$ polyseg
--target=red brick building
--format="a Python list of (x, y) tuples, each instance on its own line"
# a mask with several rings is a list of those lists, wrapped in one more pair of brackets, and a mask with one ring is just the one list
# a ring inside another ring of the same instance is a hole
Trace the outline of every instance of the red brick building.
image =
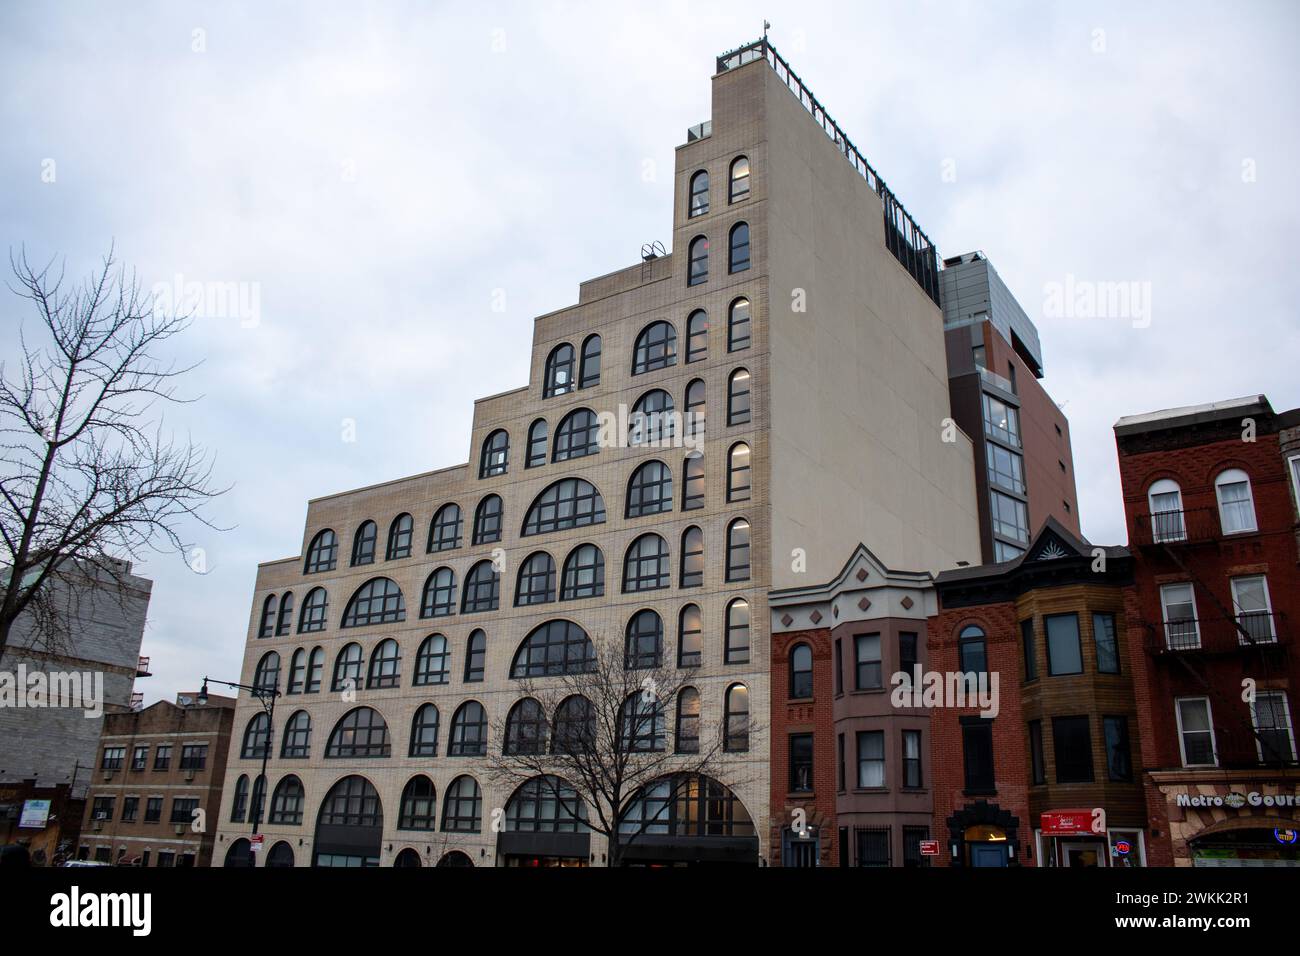
[(1300, 424), (1300, 410), (1275, 414), (1264, 395), (1122, 418), (1115, 427), (1128, 532), (1137, 560), (1127, 609), (1152, 836), (1151, 863), (1158, 865), (1300, 865), (1300, 854), (1286, 831), (1300, 829), (1299, 784), (1293, 718), (1300, 666), (1294, 647), (1296, 622), (1300, 620), (1300, 576), (1297, 572), (1296, 464), (1279, 442)]

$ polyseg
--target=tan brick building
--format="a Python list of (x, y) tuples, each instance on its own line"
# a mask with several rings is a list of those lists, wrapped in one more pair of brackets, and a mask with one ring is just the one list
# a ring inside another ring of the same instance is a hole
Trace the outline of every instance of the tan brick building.
[(233, 724), (235, 699), (211, 695), (203, 705), (194, 692), (178, 694), (175, 704), (162, 700), (140, 711), (105, 715), (98, 759), (91, 773), (77, 858), (154, 867), (210, 865), (215, 834), (215, 815), (220, 804)]
[[(510, 810), (513, 793), (496, 792), (478, 750), (479, 728), (497, 728), (520, 696), (515, 675), (542, 636), (622, 642), (630, 625), (655, 631), (664, 659), (692, 669), (704, 729), (716, 725), (738, 687), (756, 719), (747, 752), (725, 754), (714, 777), (735, 799), (718, 834), (736, 840), (750, 862), (771, 861), (768, 819), (769, 589), (829, 580), (860, 540), (893, 567), (945, 568), (980, 557), (970, 439), (942, 440), (950, 410), (934, 250), (846, 139), (836, 140), (769, 46), (759, 45), (718, 61), (711, 120), (691, 129), (676, 157), (673, 252), (580, 284), (578, 304), (536, 319), (529, 384), (476, 402), (467, 463), (312, 500), (298, 555), (259, 566), (241, 681), (277, 686), (262, 865), (490, 865), (511, 863), (508, 834), (493, 833), (493, 809)], [(250, 802), (267, 733), (260, 702), (241, 695), (214, 862), (246, 860)], [(667, 448), (623, 441), (627, 422), (668, 409), (708, 417), (698, 448), (683, 447), (688, 421)], [(570, 863), (602, 861), (596, 838), (552, 833), (534, 852)], [(708, 824), (690, 835), (672, 824), (682, 863), (707, 857)], [(591, 547), (603, 558), (603, 589), (594, 593)], [(356, 678), (355, 696), (333, 690), (339, 678)], [(664, 700), (670, 747), (676, 706)]]

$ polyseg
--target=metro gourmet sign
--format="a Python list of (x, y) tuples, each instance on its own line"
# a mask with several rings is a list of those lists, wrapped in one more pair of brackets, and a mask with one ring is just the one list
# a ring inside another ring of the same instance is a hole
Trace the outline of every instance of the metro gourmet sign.
[(1226, 794), (1216, 795), (1192, 795), (1184, 793), (1177, 794), (1175, 801), (1176, 806), (1184, 808), (1219, 808), (1224, 807), (1238, 809), (1246, 806), (1255, 807), (1300, 807), (1300, 797), (1294, 794), (1263, 794), (1258, 791), (1241, 792), (1233, 791)]

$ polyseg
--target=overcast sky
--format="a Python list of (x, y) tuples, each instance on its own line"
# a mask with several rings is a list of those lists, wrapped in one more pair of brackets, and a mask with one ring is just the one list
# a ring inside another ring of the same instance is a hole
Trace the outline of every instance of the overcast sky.
[[(635, 263), (642, 242), (671, 239), (673, 150), (708, 113), (715, 55), (759, 36), (766, 15), (776, 45), (947, 256), (982, 248), (1041, 330), (1047, 387), (1071, 420), (1083, 532), (1096, 543), (1125, 540), (1111, 425), (1122, 414), (1264, 392), (1278, 409), (1299, 406), (1300, 329), (1294, 296), (1300, 127), (1295, 101), (1300, 5), (1284, 2), (1132, 4), (776, 2), (761, 3), (390, 3), (362, 4), (10, 3), (0, 10), (0, 243), (40, 259), (64, 255), (71, 276), (86, 273), (111, 243), (144, 282), (237, 282), (258, 295), (256, 322), (233, 315), (201, 318), (173, 354), (205, 363), (187, 382), (202, 402), (169, 411), (166, 424), (216, 450), (218, 479), (236, 485), (212, 510), (229, 533), (189, 532), (206, 553), (210, 573), (198, 578), (176, 558), (146, 560), (138, 569), (156, 581), (143, 647), (156, 676), (137, 685), (149, 702), (195, 686), (201, 674), (238, 677), (257, 563), (298, 553), (308, 498), (466, 461), (472, 399), (525, 384), (533, 317), (576, 302), (578, 282)], [(1071, 276), (1076, 283), (1135, 282), (1150, 293), (1150, 316), (1075, 316), (1052, 307), (1051, 292)], [(13, 357), (23, 304), (0, 289), (0, 356)], [(356, 421), (356, 442), (341, 441), (343, 419)]]

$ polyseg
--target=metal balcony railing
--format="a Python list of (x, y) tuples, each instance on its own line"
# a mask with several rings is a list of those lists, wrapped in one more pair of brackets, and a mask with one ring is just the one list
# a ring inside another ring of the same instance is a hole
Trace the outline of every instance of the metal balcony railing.
[(933, 244), (867, 161), (765, 37), (717, 57), (717, 72), (722, 73), (763, 58), (802, 104), (839, 150), (879, 197), (884, 208), (885, 243), (888, 249), (936, 304), (940, 304), (937, 252)]
[(139, 656), (138, 659), (136, 677), (148, 677), (152, 676), (149, 669), (150, 665), (150, 657), (144, 656)]
[(1138, 513), (1135, 517), (1135, 543), (1139, 546), (1181, 545), (1203, 543), (1213, 541), (1221, 535), (1216, 509), (1208, 508)]
[(687, 141), (688, 143), (703, 139), (711, 136), (712, 130), (712, 121), (709, 120), (688, 128), (687, 135)]
[(1185, 618), (1148, 624), (1148, 648), (1157, 654), (1182, 653), (1226, 654), (1250, 650), (1271, 650), (1284, 649), (1290, 638), (1284, 614), (1252, 610), (1238, 613), (1235, 620), (1221, 617), (1197, 618)]

